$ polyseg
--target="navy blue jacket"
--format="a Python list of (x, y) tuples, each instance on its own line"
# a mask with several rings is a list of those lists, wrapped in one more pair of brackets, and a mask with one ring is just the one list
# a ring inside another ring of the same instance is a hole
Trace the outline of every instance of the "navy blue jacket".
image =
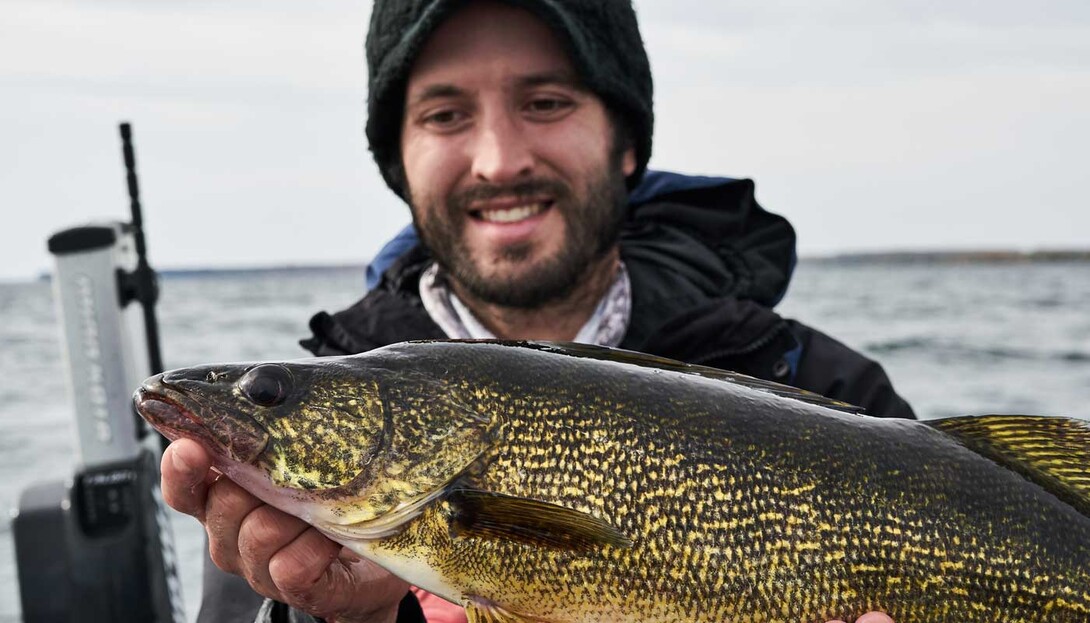
[[(632, 283), (633, 306), (629, 329), (620, 347), (739, 372), (795, 386), (863, 407), (871, 415), (914, 418), (910, 406), (895, 393), (880, 365), (813, 328), (779, 316), (772, 310), (785, 294), (796, 262), (794, 230), (784, 218), (766, 211), (755, 201), (753, 181), (689, 176), (650, 170), (630, 197), (629, 212), (619, 245)], [(423, 308), (418, 295), (419, 277), (432, 259), (408, 227), (378, 254), (368, 271), (369, 293), (355, 305), (334, 314), (322, 312), (311, 318), (312, 337), (300, 342), (315, 355), (351, 354), (400, 341), (445, 337)]]

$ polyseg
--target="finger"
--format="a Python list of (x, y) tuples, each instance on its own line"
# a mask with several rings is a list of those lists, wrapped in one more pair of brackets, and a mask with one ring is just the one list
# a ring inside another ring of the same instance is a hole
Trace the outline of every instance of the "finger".
[(870, 612), (857, 619), (856, 623), (893, 623), (892, 619), (886, 614), (878, 612)]
[(214, 563), (221, 569), (229, 573), (240, 574), (243, 570), (240, 560), (239, 545), (239, 532), (244, 519), (257, 508), (263, 505), (261, 501), (225, 477), (208, 486), (204, 522), (209, 541), (209, 553)]
[(161, 487), (164, 501), (175, 510), (195, 517), (203, 523), (207, 492), (206, 480), (211, 466), (211, 458), (199, 443), (186, 439), (178, 439), (170, 444), (164, 452), (161, 463)]
[(276, 553), (296, 540), (309, 526), (300, 519), (282, 512), (265, 504), (255, 509), (244, 518), (239, 531), (238, 548), (244, 575), (256, 592), (270, 598), (283, 601), (279, 591), (271, 577), (269, 569), (270, 560)]
[(293, 544), (277, 553), (270, 563), (271, 574), (288, 603), (311, 614), (329, 619), (335, 614), (338, 620), (352, 618), (371, 621), (395, 621), (398, 604), (409, 588), (408, 584), (371, 561), (361, 559), (352, 552), (328, 540), (312, 527), (302, 534)]
[(315, 616), (327, 618), (334, 614), (342, 614), (351, 609), (352, 602), (360, 597), (359, 591), (353, 580), (350, 563), (341, 562), (342, 547), (326, 538), (313, 528), (308, 528), (292, 544), (275, 554), (269, 565), (270, 575), (288, 603)]
[(269, 563), (269, 572), (277, 588), (283, 593), (295, 596), (304, 596), (315, 590), (315, 585), (320, 583), (328, 567), (340, 554), (342, 547), (322, 535), (316, 529), (308, 527), (290, 544), (274, 554)]

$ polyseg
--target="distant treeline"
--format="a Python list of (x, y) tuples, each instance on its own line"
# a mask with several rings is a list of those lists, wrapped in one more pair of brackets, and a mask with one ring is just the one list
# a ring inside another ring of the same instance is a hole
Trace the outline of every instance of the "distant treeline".
[[(852, 264), (887, 263), (909, 264), (918, 263), (953, 264), (970, 263), (1090, 262), (1090, 249), (1084, 250), (1043, 250), (1028, 252), (1000, 250), (862, 252), (824, 256), (803, 256), (803, 261), (810, 262)], [(367, 264), (331, 264), (327, 265), (301, 265), (254, 267), (241, 267), (167, 268), (156, 271), (163, 278), (191, 278), (252, 276), (263, 274), (289, 274), (296, 275), (339, 271), (356, 272), (363, 276)]]
[(219, 268), (215, 267), (195, 268), (190, 269), (182, 268), (172, 268), (160, 269), (156, 271), (161, 278), (198, 278), (213, 277), (228, 278), (240, 276), (251, 276), (263, 274), (281, 274), (302, 275), (316, 273), (326, 273), (338, 271), (357, 272), (362, 276), (366, 268), (366, 264), (332, 264), (328, 265), (304, 265), (249, 267), (227, 267)]
[(901, 263), (905, 264), (922, 263), (954, 264), (965, 263), (1041, 263), (1064, 262), (1090, 262), (1090, 249), (1083, 250), (1047, 250), (1027, 251), (1005, 250), (965, 250), (866, 252), (804, 258), (805, 260), (826, 263), (862, 264), (873, 263)]
[[(808, 262), (838, 264), (878, 264), (883, 263), (900, 264), (1019, 263), (1090, 262), (1090, 249), (1082, 250), (1043, 250), (1027, 252), (1004, 250), (863, 252), (820, 256), (803, 256), (801, 260)], [(156, 271), (161, 278), (228, 278), (242, 276), (285, 274), (319, 274), (337, 271), (356, 272), (363, 276), (367, 264), (330, 264), (326, 265), (303, 265), (240, 267), (167, 268)], [(49, 272), (38, 275), (40, 281), (52, 280)]]
[[(256, 266), (246, 267), (212, 267), (190, 268), (158, 268), (154, 271), (160, 279), (181, 279), (220, 278), (227, 279), (239, 277), (253, 277), (283, 275), (320, 275), (338, 272), (359, 273), (361, 281), (366, 271), (366, 264), (318, 264), (314, 265)], [(53, 276), (51, 272), (42, 272), (37, 276), (37, 281), (44, 282), (50, 282)]]

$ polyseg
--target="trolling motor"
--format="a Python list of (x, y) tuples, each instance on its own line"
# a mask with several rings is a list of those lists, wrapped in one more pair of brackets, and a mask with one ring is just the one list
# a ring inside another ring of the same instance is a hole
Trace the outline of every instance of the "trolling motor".
[(146, 426), (132, 408), (131, 394), (144, 378), (163, 370), (154, 305), (158, 295), (156, 276), (147, 261), (130, 124), (120, 124), (133, 221), (92, 224), (57, 232), (47, 243), (55, 262), (53, 283), (77, 427), (77, 464), (72, 480), (38, 483), (23, 491), (13, 527), (24, 623), (67, 621), (109, 622), (138, 621), (183, 623), (184, 617), (171, 528), (159, 488), (159, 462), (164, 440)]

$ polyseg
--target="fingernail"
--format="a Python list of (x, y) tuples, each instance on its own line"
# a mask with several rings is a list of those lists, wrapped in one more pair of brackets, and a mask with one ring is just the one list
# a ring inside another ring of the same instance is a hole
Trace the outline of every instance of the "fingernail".
[(184, 474), (189, 475), (191, 474), (192, 470), (191, 466), (185, 462), (177, 451), (172, 451), (171, 456), (172, 463), (175, 469)]

